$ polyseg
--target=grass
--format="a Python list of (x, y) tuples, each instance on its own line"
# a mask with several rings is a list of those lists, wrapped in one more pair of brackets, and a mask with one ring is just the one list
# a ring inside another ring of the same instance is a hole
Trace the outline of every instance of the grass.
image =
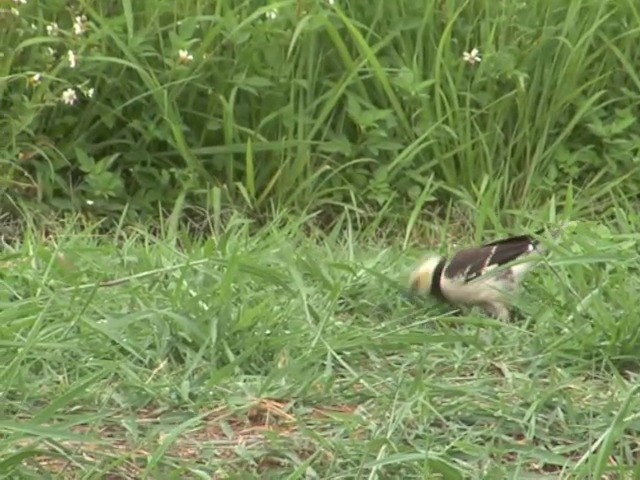
[[(13, 478), (491, 478), (635, 478), (640, 476), (639, 432), (640, 324), (638, 118), (640, 11), (632, 0), (574, 0), (562, 2), (416, 1), (235, 1), (11, 2), (0, 7), (0, 106), (0, 207), (25, 218), (20, 230), (0, 253), (0, 470)], [(441, 251), (558, 221), (558, 216), (578, 222), (532, 275), (519, 301), (520, 319), (504, 324), (479, 315), (455, 316), (446, 306), (405, 297), (405, 275), (426, 249)], [(478, 48), (482, 61), (464, 62), (463, 53)], [(42, 222), (41, 207), (64, 218)]]
[(348, 227), (356, 222), (346, 213), (340, 226), (325, 234), (313, 229), (311, 220), (282, 215), (261, 229), (235, 214), (225, 230), (196, 241), (180, 232), (151, 235), (146, 228), (126, 228), (106, 237), (77, 220), (44, 236), (36, 227), (28, 227), (22, 241), (4, 250), (0, 321), (0, 389), (3, 398), (0, 425), (0, 469), (15, 478), (94, 478), (602, 478), (635, 478), (640, 453), (638, 336), (640, 331), (637, 233), (621, 219), (609, 225), (579, 222), (573, 233), (553, 247), (554, 254), (532, 274), (519, 301), (521, 319), (508, 325), (474, 314), (467, 317), (452, 316), (447, 307), (429, 302), (410, 302), (402, 295), (406, 271), (424, 251), (400, 246), (396, 233), (374, 236)]
[[(153, 215), (159, 201), (167, 208), (183, 196), (190, 204), (209, 206), (212, 197), (263, 213), (274, 202), (282, 207), (314, 210), (322, 206), (358, 203), (401, 212), (424, 196), (433, 196), (441, 203), (464, 201), (487, 179), (498, 210), (543, 207), (551, 195), (562, 196), (577, 185), (588, 199), (604, 184), (639, 175), (637, 110), (639, 79), (637, 73), (640, 11), (632, 0), (578, 0), (540, 3), (451, 0), (408, 1), (282, 1), (142, 2), (86, 3), (72, 9), (61, 3), (28, 2), (14, 6), (20, 15), (2, 13), (0, 41), (9, 47), (0, 64), (0, 87), (4, 116), (0, 118), (0, 148), (8, 160), (0, 166), (3, 192), (74, 214), (91, 201), (96, 212), (117, 217), (123, 209)], [(463, 54), (478, 47), (483, 61), (471, 65), (463, 60)], [(637, 182), (627, 182), (626, 195), (638, 198), (640, 187)], [(82, 34), (75, 34), (78, 14), (86, 15)], [(60, 99), (71, 90), (78, 98), (71, 106)], [(49, 33), (55, 21), (59, 34)]]

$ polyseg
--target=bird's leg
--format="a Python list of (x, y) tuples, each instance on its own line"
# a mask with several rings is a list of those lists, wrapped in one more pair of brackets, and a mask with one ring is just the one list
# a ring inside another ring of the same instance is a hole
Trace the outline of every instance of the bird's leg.
[(495, 318), (502, 321), (509, 321), (511, 317), (511, 313), (509, 309), (505, 305), (501, 303), (494, 302), (492, 303), (487, 303), (483, 305), (483, 309), (484, 309), (486, 313)]

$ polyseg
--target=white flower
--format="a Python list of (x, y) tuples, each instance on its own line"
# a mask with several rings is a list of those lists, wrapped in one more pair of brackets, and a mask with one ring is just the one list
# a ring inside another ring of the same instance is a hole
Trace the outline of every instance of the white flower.
[(49, 36), (55, 36), (58, 34), (59, 28), (57, 24), (57, 23), (54, 22), (46, 26), (46, 30)]
[(15, 5), (16, 4), (25, 5), (27, 2), (27, 0), (14, 0)]
[(75, 68), (77, 65), (77, 58), (73, 51), (71, 50), (69, 50), (67, 56), (68, 56), (68, 60), (71, 68)]
[(86, 202), (86, 204), (90, 206), (94, 204), (94, 201), (89, 199), (87, 199)]
[(193, 56), (186, 50), (179, 49), (179, 59), (181, 63), (185, 63), (189, 62), (193, 60)]
[(463, 60), (472, 65), (482, 60), (480, 56), (479, 51), (477, 48), (473, 48), (470, 52), (464, 52), (463, 55)]
[(278, 13), (277, 9), (269, 9), (265, 14), (266, 17), (271, 20), (275, 19), (278, 15)]
[(20, 16), (20, 14), (19, 10), (14, 7), (11, 7), (11, 13), (15, 16)]
[(87, 17), (84, 15), (80, 16), (75, 17), (73, 25), (74, 33), (79, 36), (86, 32), (87, 28)]
[(42, 76), (40, 73), (36, 73), (29, 80), (32, 85), (36, 85), (36, 84), (40, 83)]
[(72, 88), (67, 88), (62, 94), (62, 100), (65, 104), (69, 105), (73, 105), (77, 100), (77, 95), (74, 89)]
[(331, 6), (333, 6), (335, 4), (335, 0), (327, 0), (327, 3)]
[(89, 88), (85, 93), (86, 96), (90, 98), (92, 98), (94, 95), (95, 91), (93, 87), (91, 88)]

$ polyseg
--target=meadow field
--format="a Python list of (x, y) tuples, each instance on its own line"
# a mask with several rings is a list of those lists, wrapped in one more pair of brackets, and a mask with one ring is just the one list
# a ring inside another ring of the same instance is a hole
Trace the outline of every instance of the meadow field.
[[(268, 3), (251, 0), (64, 1), (6, 0), (0, 2), (0, 177), (2, 181), (0, 223), (0, 473), (4, 478), (215, 479), (640, 479), (640, 29), (640, 6), (632, 0), (471, 1), (289, 0)], [(569, 221), (572, 227), (548, 246), (550, 255), (527, 278), (513, 322), (500, 322), (475, 312), (463, 316), (431, 299), (407, 297), (407, 274), (421, 257)]]

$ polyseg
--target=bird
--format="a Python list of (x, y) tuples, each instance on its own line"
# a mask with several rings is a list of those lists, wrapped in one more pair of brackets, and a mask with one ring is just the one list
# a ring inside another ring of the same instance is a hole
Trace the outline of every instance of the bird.
[[(504, 321), (512, 319), (513, 307), (511, 300), (519, 288), (524, 276), (534, 265), (534, 260), (546, 252), (537, 237), (544, 233), (544, 228), (536, 231), (534, 235), (523, 234), (497, 240), (474, 247), (465, 248), (452, 255), (450, 259), (445, 256), (431, 256), (423, 260), (409, 275), (409, 291), (411, 295), (422, 295), (429, 294), (440, 301), (465, 310), (479, 306), (488, 316)], [(554, 238), (562, 228), (551, 234)]]

